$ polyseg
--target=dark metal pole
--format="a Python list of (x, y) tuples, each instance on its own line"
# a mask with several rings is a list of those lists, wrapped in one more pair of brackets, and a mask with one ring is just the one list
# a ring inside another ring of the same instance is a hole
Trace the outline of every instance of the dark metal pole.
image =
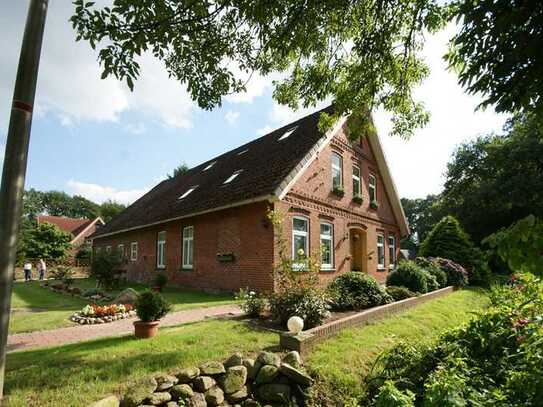
[(31, 0), (29, 7), (19, 61), (11, 111), (0, 190), (0, 401), (3, 397), (4, 378), (11, 299), (17, 244), (17, 240), (22, 204), (33, 108), (39, 64), (48, 0)]

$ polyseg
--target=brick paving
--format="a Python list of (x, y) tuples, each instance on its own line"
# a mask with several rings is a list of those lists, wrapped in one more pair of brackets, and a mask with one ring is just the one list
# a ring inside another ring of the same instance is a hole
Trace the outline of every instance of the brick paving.
[[(102, 338), (116, 336), (120, 336), (133, 333), (133, 322), (138, 319), (135, 317), (104, 324), (92, 325), (81, 325), (45, 331), (39, 331), (28, 333), (9, 335), (8, 340), (8, 352), (56, 346)], [(200, 308), (175, 312), (168, 314), (161, 322), (160, 326), (165, 327), (179, 325), (186, 323), (201, 321), (207, 318), (229, 315), (239, 315), (241, 312), (238, 306), (234, 304), (204, 308)]]

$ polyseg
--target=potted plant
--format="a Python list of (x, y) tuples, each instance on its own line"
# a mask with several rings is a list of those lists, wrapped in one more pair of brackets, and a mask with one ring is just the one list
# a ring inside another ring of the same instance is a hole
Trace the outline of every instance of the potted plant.
[(363, 198), (361, 194), (357, 194), (355, 195), (354, 195), (352, 200), (356, 203), (358, 204), (362, 204), (363, 202)]
[(162, 318), (170, 311), (171, 305), (159, 293), (151, 291), (145, 291), (138, 296), (135, 304), (137, 316), (140, 317), (138, 321), (134, 322), (135, 332), (135, 336), (138, 338), (148, 338), (153, 337), (157, 334), (159, 321)]
[(370, 208), (375, 209), (375, 210), (378, 209), (379, 205), (377, 201), (376, 200), (372, 200), (370, 203)]
[(168, 278), (165, 273), (160, 273), (155, 276), (153, 289), (158, 292), (161, 292), (164, 287), (167, 283), (168, 282)]
[(337, 185), (333, 187), (332, 192), (332, 193), (341, 198), (342, 197), (344, 196), (345, 192), (343, 187), (341, 186), (337, 186)]

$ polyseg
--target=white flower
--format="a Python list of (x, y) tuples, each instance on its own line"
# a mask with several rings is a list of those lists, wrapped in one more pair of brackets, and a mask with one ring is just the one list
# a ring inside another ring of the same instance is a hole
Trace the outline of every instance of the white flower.
[(305, 253), (303, 249), (299, 248), (301, 249), (298, 249), (297, 253), (299, 257), (303, 257)]
[(82, 309), (82, 314), (86, 316), (95, 314), (94, 313), (94, 309), (89, 304)]
[(250, 291), (249, 294), (251, 296), (253, 296), (257, 294), (253, 291)]

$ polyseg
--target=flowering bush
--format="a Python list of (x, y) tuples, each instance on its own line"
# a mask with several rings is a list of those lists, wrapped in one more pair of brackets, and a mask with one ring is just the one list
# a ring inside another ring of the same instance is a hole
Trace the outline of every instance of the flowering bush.
[(81, 313), (82, 315), (87, 316), (94, 315), (94, 309), (91, 305), (87, 305), (82, 309)]
[[(372, 373), (367, 379), (367, 399), (362, 405), (372, 405), (392, 393), (399, 395), (392, 387), (408, 398), (412, 392), (415, 396), (415, 403), (410, 405), (437, 406), (542, 406), (543, 400), (543, 284), (532, 276), (514, 277), (510, 284), (493, 289), (490, 298), (492, 305), (487, 311), (466, 325), (445, 334), (435, 344), (402, 344), (380, 357)], [(395, 407), (399, 404), (388, 404)]]
[(119, 313), (125, 313), (133, 310), (135, 308), (130, 304), (115, 304), (100, 306), (95, 304), (91, 304), (84, 307), (81, 311), (81, 315), (86, 316), (93, 316), (98, 317), (113, 316)]
[(430, 260), (433, 260), (447, 276), (447, 284), (453, 286), (460, 287), (464, 286), (468, 284), (468, 272), (464, 267), (457, 263), (451, 260), (442, 258), (430, 258)]
[(259, 317), (264, 310), (266, 306), (266, 299), (262, 296), (258, 295), (256, 292), (247, 290), (240, 289), (236, 297), (237, 300), (240, 301), (240, 308), (247, 314), (251, 317)]
[(291, 316), (298, 316), (304, 319), (304, 327), (310, 328), (320, 324), (329, 316), (329, 299), (327, 293), (319, 287), (319, 281), (320, 263), (301, 249), (298, 250), (296, 260), (292, 259), (289, 250), (289, 246), (283, 238), (282, 219), (277, 213), (270, 211), (268, 216), (276, 231), (278, 251), (280, 262), (274, 269), (274, 278), (277, 284), (277, 290), (269, 295), (270, 310), (273, 318), (285, 325)]

